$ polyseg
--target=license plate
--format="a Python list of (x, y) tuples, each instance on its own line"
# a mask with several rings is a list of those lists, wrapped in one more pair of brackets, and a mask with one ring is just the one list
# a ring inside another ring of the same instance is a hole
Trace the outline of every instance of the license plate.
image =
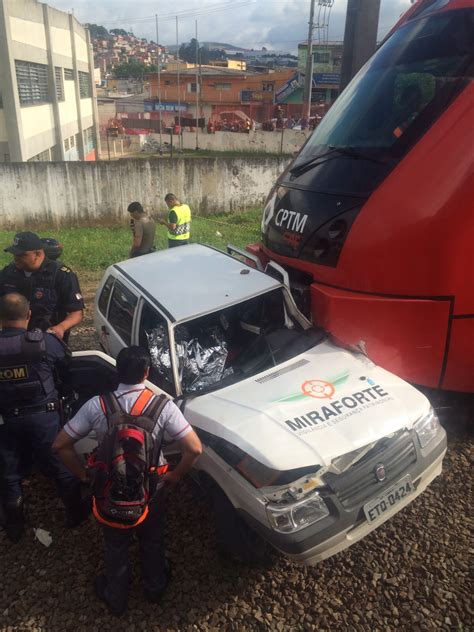
[(374, 522), (402, 501), (415, 490), (414, 489), (410, 476), (406, 476), (384, 492), (384, 493), (367, 503), (363, 507), (366, 518), (369, 523)]

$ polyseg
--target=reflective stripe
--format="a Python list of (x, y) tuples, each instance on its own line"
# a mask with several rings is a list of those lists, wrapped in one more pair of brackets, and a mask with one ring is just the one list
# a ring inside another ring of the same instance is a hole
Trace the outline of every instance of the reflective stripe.
[(143, 411), (151, 399), (155, 395), (152, 391), (148, 389), (144, 389), (137, 399), (130, 412), (130, 415), (137, 416), (141, 415)]
[(93, 499), (92, 511), (94, 516), (98, 522), (105, 525), (113, 528), (124, 529), (128, 529), (136, 527), (144, 521), (148, 515), (149, 510), (147, 504), (145, 507), (144, 512), (140, 518), (134, 523), (130, 525), (125, 525), (122, 523), (115, 523), (104, 518), (100, 514), (97, 508), (95, 496)]

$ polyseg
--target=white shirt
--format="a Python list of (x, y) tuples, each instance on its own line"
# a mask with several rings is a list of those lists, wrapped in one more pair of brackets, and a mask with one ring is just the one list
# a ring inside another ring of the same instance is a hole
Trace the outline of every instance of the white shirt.
[[(88, 435), (94, 430), (99, 443), (108, 430), (107, 420), (102, 410), (99, 396), (95, 396), (85, 403), (76, 414), (63, 428), (66, 433), (76, 441)], [(153, 439), (160, 439), (162, 428), (173, 441), (181, 439), (189, 433), (192, 429), (177, 406), (170, 400), (164, 407), (152, 433)], [(142, 391), (146, 388), (144, 384), (127, 385), (121, 383), (114, 393), (124, 411), (129, 413)]]

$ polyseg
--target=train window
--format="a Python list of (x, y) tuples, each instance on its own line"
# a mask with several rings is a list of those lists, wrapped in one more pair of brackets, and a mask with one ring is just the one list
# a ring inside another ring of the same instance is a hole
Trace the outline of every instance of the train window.
[(473, 77), (474, 10), (457, 10), (433, 15), (410, 21), (392, 35), (353, 80), (322, 121), (300, 155), (302, 162), (331, 148), (359, 148), (366, 153), (372, 151), (374, 157), (400, 159), (428, 129)]

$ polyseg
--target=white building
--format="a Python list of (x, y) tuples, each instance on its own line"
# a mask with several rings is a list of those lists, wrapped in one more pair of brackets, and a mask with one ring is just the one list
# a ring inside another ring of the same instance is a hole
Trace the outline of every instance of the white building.
[(0, 0), (0, 162), (32, 161), (95, 160), (97, 156), (98, 142), (98, 122), (95, 92), (92, 53), (88, 31), (80, 25), (73, 15), (57, 10), (35, 0)]

